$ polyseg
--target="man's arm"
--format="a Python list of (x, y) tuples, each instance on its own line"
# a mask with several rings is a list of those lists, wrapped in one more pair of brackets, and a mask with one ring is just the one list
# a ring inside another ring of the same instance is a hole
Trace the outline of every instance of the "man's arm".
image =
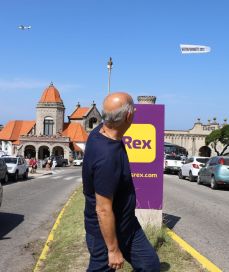
[(96, 210), (100, 227), (102, 234), (108, 249), (108, 259), (109, 263), (108, 264), (111, 268), (115, 269), (119, 269), (123, 267), (124, 259), (122, 254), (119, 248), (118, 242), (116, 234), (115, 223), (115, 218), (112, 207), (113, 199), (111, 198), (105, 197), (98, 194), (94, 194), (96, 195)]

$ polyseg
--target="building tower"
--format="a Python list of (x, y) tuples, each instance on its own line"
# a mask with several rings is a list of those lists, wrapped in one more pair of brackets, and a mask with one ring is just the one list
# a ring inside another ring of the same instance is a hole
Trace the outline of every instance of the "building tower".
[(48, 88), (45, 89), (40, 100), (37, 105), (36, 110), (36, 135), (38, 136), (45, 135), (50, 136), (55, 135), (59, 135), (63, 131), (64, 121), (65, 108), (62, 100), (60, 96), (59, 92), (52, 83), (51, 83)]

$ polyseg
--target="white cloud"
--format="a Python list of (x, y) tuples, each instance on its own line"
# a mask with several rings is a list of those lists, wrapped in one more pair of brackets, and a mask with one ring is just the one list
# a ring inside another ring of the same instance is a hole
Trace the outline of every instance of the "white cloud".
[(38, 88), (42, 88), (45, 86), (45, 82), (44, 81), (34, 80), (28, 79), (28, 80), (16, 78), (9, 80), (4, 79), (0, 79), (0, 91), (16, 90), (21, 89), (29, 89), (29, 90)]
[(54, 84), (57, 88), (59, 90), (62, 92), (63, 90), (63, 92), (67, 91), (71, 91), (77, 89), (83, 89), (83, 86), (79, 84), (61, 84), (55, 85), (55, 82)]
[[(45, 80), (29, 79), (13, 78), (15, 79), (1, 79), (0, 77), (0, 91), (13, 91), (22, 90), (40, 89), (41, 91), (49, 85), (50, 83)], [(55, 82), (54, 84), (57, 88), (59, 90), (62, 92), (66, 91), (70, 91), (75, 89), (84, 88), (78, 84), (61, 84), (55, 85)]]

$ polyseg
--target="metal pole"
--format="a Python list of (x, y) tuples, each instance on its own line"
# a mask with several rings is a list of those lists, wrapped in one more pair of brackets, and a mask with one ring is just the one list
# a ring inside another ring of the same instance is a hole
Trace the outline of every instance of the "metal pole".
[(111, 74), (111, 70), (112, 69), (108, 68), (108, 94), (110, 94), (110, 80)]
[(111, 72), (112, 66), (113, 64), (111, 56), (107, 64), (108, 72), (108, 94), (110, 94), (110, 84)]

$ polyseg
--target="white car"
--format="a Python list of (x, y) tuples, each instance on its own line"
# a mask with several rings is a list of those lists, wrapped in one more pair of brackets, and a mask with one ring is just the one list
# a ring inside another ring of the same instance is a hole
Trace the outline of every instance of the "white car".
[(196, 181), (198, 176), (199, 171), (202, 167), (209, 159), (209, 157), (203, 157), (191, 156), (193, 157), (189, 157), (183, 164), (178, 174), (180, 179), (185, 179), (187, 176), (191, 182)]
[(28, 176), (29, 168), (24, 158), (23, 157), (11, 156), (3, 156), (2, 158), (5, 162), (7, 166), (7, 169), (9, 177), (13, 177), (14, 181), (17, 181), (19, 177), (22, 177), (24, 179), (28, 179)]
[(81, 166), (83, 163), (83, 159), (82, 158), (80, 159), (76, 159), (73, 161), (73, 165), (76, 166)]
[(165, 155), (164, 162), (164, 173), (177, 173), (179, 172), (182, 165), (182, 160), (181, 156), (170, 154), (172, 155), (169, 154)]

